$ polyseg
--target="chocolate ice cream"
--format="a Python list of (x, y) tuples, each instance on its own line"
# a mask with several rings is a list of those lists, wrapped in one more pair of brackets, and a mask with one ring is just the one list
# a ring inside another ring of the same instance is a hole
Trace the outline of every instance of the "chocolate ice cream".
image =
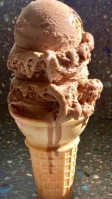
[(73, 9), (58, 1), (54, 0), (39, 0), (30, 3), (27, 7), (23, 9), (16, 23), (14, 32), (15, 38), (15, 43), (8, 57), (8, 68), (15, 73), (15, 77), (12, 79), (10, 92), (8, 98), (9, 108), (12, 112), (25, 117), (48, 121), (49, 120), (53, 120), (59, 122), (63, 122), (72, 118), (78, 120), (81, 116), (85, 116), (87, 118), (93, 113), (96, 101), (100, 96), (103, 86), (99, 80), (95, 79), (88, 79), (89, 72), (88, 71), (88, 65), (91, 60), (91, 52), (94, 48), (94, 37), (89, 33), (84, 31), (82, 22), (78, 14)]

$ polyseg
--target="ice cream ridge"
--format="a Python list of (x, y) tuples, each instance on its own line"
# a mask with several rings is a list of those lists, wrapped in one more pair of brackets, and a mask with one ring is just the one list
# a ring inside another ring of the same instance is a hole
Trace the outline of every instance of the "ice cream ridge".
[(15, 75), (11, 82), (10, 91), (8, 97), (8, 104), (10, 113), (15, 120), (19, 128), (26, 137), (25, 142), (29, 149), (31, 157), (33, 170), (38, 190), (39, 199), (71, 199), (77, 153), (77, 148), (79, 141), (79, 136), (86, 126), (88, 119), (94, 111), (96, 100), (99, 98), (103, 88), (101, 81), (97, 79), (88, 79), (89, 74), (88, 65), (91, 60), (91, 52), (94, 48), (94, 37), (89, 33), (84, 31), (82, 21), (77, 13), (73, 9), (58, 1), (54, 0), (37, 0), (32, 2), (23, 9), (15, 25), (14, 33), (15, 43), (8, 57), (8, 69), (13, 71)]

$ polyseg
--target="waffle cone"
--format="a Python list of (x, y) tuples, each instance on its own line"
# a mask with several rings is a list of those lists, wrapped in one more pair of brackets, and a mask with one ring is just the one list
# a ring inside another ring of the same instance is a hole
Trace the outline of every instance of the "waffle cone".
[(33, 170), (34, 175), (38, 193), (39, 199), (71, 199), (72, 197), (72, 189), (74, 181), (75, 168), (76, 162), (77, 153), (77, 149), (79, 141), (79, 137), (77, 137), (73, 142), (61, 147), (57, 150), (55, 148), (50, 150), (42, 148), (36, 147), (29, 143), (27, 138), (25, 142), (28, 147), (30, 152)]
[(21, 132), (25, 135), (26, 139), (25, 141), (26, 145), (29, 149), (31, 157), (32, 164), (35, 180), (37, 187), (39, 199), (71, 199), (72, 195), (72, 190), (74, 179), (76, 161), (77, 153), (77, 149), (79, 141), (79, 136), (86, 126), (87, 122), (86, 118), (82, 117), (78, 120), (73, 119), (63, 123), (57, 126), (55, 123), (49, 123), (42, 121), (25, 118), (11, 113)]

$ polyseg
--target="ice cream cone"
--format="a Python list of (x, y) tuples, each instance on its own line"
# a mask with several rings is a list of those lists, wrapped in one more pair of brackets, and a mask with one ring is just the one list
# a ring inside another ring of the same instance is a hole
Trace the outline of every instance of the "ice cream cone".
[(91, 60), (91, 52), (94, 48), (94, 39), (92, 35), (84, 30), (82, 21), (78, 14), (73, 9), (58, 1), (52, 0), (40, 0), (32, 2), (23, 9), (16, 22), (14, 32), (15, 43), (9, 54), (8, 61), (8, 68), (14, 72), (15, 76), (12, 80), (8, 99), (9, 110), (12, 116), (15, 120), (19, 128), (26, 138), (25, 142), (30, 151), (34, 175), (39, 197), (39, 199), (70, 199), (72, 196), (72, 190), (74, 178), (78, 143), (79, 143), (79, 136), (86, 126), (89, 117), (94, 111), (96, 100), (99, 99), (103, 86), (99, 80), (95, 79), (88, 79), (89, 72), (88, 69), (88, 65)]
[(71, 199), (72, 195), (72, 190), (74, 179), (76, 161), (77, 153), (77, 149), (79, 141), (79, 136), (86, 126), (85, 122), (85, 118), (81, 118), (77, 121), (73, 119), (63, 123), (57, 127), (54, 123), (49, 123), (44, 122), (21, 117), (17, 115), (11, 113), (21, 131), (26, 137), (25, 143), (28, 148), (30, 152), (33, 170), (38, 193), (40, 199), (50, 199), (48, 198), (57, 199)]
[(79, 142), (79, 137), (77, 137), (73, 142), (58, 149), (56, 154), (56, 149), (52, 149), (48, 151), (45, 149), (33, 146), (26, 139), (26, 144), (29, 148), (31, 157), (33, 170), (37, 187), (39, 198), (40, 199), (50, 199), (48, 198), (57, 199), (63, 199), (61, 198), (67, 199), (71, 199), (72, 195), (72, 188), (73, 186), (75, 169), (77, 152), (77, 146)]

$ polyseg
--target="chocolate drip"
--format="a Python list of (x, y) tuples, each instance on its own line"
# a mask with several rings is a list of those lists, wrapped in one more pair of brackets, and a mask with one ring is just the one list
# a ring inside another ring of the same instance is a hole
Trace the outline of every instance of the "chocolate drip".
[(49, 122), (48, 127), (48, 148), (53, 147), (53, 122)]
[[(60, 143), (62, 131), (61, 130), (61, 124), (57, 123), (59, 124), (55, 123), (55, 126), (54, 128), (53, 125), (54, 123), (53, 122), (49, 122), (47, 131), (48, 135), (48, 141), (47, 150), (48, 160), (49, 170), (49, 174), (52, 174), (53, 172), (53, 166), (54, 168), (53, 163), (52, 150), (54, 147), (55, 155), (58, 156), (58, 149), (60, 146), (59, 141)], [(55, 142), (53, 146), (53, 131), (55, 127), (55, 130)]]
[(61, 124), (56, 124), (55, 129), (55, 144), (56, 148), (55, 155), (58, 156), (58, 151), (57, 150), (60, 146), (59, 142), (60, 142), (62, 134), (61, 128)]
[(47, 148), (48, 160), (49, 170), (49, 174), (52, 174), (53, 172), (53, 166), (52, 159), (53, 161), (52, 155), (52, 151), (50, 150), (53, 146), (53, 122), (50, 122), (48, 125), (48, 130), (47, 128), (48, 136), (48, 144)]

